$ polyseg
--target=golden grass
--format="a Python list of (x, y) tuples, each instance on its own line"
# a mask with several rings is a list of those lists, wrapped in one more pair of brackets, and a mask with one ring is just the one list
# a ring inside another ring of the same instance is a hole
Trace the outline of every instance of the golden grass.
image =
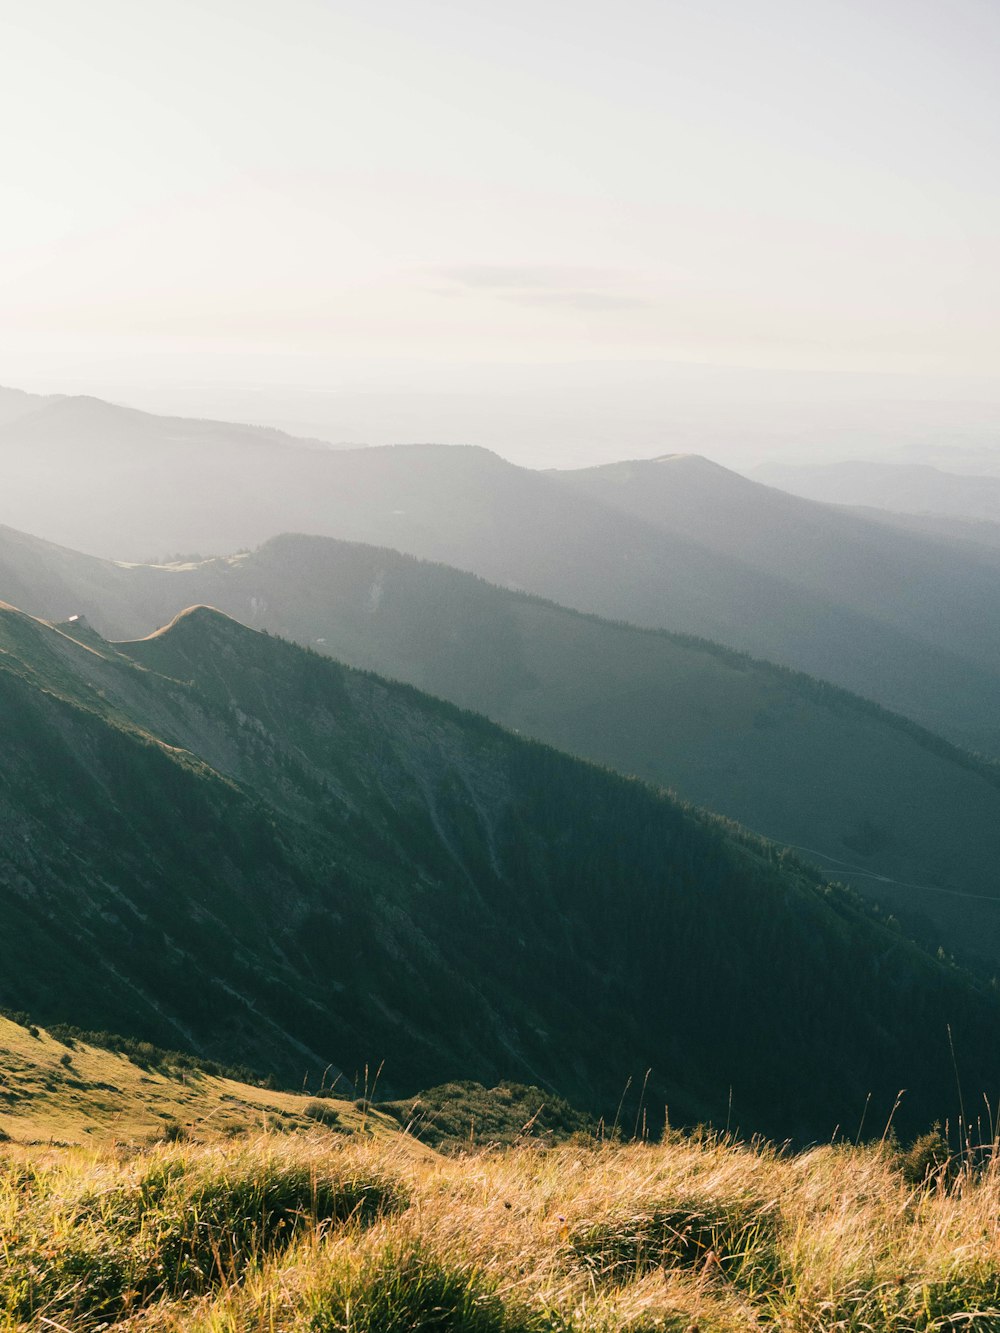
[[(207, 1138), (251, 1130), (304, 1129), (312, 1124), (308, 1097), (256, 1087), (190, 1070), (167, 1072), (139, 1067), (122, 1054), (74, 1042), (71, 1048), (40, 1029), (31, 1030), (0, 1016), (0, 1132), (21, 1143), (104, 1144), (110, 1142), (145, 1143), (172, 1132)], [(348, 1132), (360, 1128), (367, 1118), (368, 1128), (396, 1125), (376, 1113), (359, 1111), (351, 1101), (333, 1098), (322, 1103)]]
[(9, 1156), (0, 1178), (0, 1316), (9, 1328), (91, 1329), (118, 1324), (171, 1333), (516, 1333), (646, 1333), (656, 1329), (708, 1333), (835, 1333), (1000, 1330), (1000, 1169), (993, 1162), (919, 1187), (908, 1185), (891, 1147), (824, 1147), (794, 1156), (772, 1148), (676, 1138), (661, 1145), (571, 1143), (444, 1159), (403, 1136), (341, 1135), (313, 1127), (308, 1133), (159, 1146), (136, 1152), (73, 1150)]

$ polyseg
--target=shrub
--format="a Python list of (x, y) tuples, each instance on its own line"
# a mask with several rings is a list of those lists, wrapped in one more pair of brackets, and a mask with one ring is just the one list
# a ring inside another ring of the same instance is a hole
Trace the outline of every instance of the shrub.
[(330, 1128), (339, 1127), (340, 1119), (339, 1112), (333, 1107), (318, 1099), (308, 1101), (303, 1109), (303, 1114), (317, 1123)]
[(946, 1175), (954, 1164), (950, 1146), (942, 1130), (940, 1123), (936, 1123), (931, 1130), (917, 1138), (910, 1147), (901, 1156), (900, 1165), (904, 1179), (908, 1184), (915, 1185), (923, 1184), (939, 1173)]

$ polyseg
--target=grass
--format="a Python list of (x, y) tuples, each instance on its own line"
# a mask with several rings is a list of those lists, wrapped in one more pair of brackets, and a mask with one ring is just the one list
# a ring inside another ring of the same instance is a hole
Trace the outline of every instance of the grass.
[(315, 1127), (308, 1132), (104, 1150), (3, 1147), (0, 1162), (0, 1328), (96, 1331), (100, 1327), (142, 1328), (164, 1333), (606, 1333), (748, 1333), (996, 1333), (1000, 1328), (1000, 1163), (992, 1159), (964, 1169), (943, 1167), (918, 1184), (908, 1178), (904, 1154), (890, 1145), (821, 1147), (793, 1156), (769, 1145), (674, 1137), (660, 1145), (603, 1143), (579, 1138), (551, 1148), (538, 1144), (443, 1157), (403, 1134), (347, 1135)]
[[(209, 1138), (256, 1130), (295, 1131), (315, 1123), (310, 1101), (303, 1096), (242, 1083), (182, 1064), (139, 1062), (124, 1052), (93, 1046), (78, 1038), (62, 1039), (43, 1029), (0, 1016), (0, 1135), (23, 1143), (106, 1144), (112, 1142), (142, 1144), (160, 1139)], [(321, 1101), (323, 1122), (349, 1133), (365, 1124), (395, 1129), (395, 1122), (376, 1112), (362, 1113), (351, 1101), (330, 1097)]]

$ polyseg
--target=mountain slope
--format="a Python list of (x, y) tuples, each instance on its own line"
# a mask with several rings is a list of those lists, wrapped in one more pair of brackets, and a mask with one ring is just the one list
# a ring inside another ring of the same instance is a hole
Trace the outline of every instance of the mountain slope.
[(924, 464), (882, 463), (864, 460), (852, 460), (821, 465), (766, 464), (753, 470), (753, 478), (795, 495), (830, 504), (872, 507), (911, 514), (931, 514), (955, 519), (1000, 521), (1000, 477), (957, 474)]
[(12, 388), (0, 387), (0, 425), (25, 417), (54, 401), (51, 397), (32, 394)]
[[(322, 472), (322, 457), (334, 448), (316, 441), (297, 439), (272, 428), (153, 415), (82, 395), (35, 399), (31, 411), (0, 413), (0, 463), (5, 474), (0, 519), (82, 550), (115, 558), (150, 559), (167, 553), (230, 550), (275, 532), (274, 520), (281, 512), (282, 481), (290, 474), (301, 473), (300, 495), (308, 496), (308, 488)], [(299, 517), (300, 510), (293, 502), (286, 517)]]
[(1000, 926), (995, 869), (1000, 853), (1000, 770), (978, 764), (940, 739), (833, 687), (726, 651), (708, 643), (599, 620), (493, 586), (446, 567), (420, 563), (389, 551), (313, 538), (283, 537), (235, 562), (215, 561), (177, 575), (184, 587), (243, 621), (303, 642), (348, 663), (399, 678), (575, 754), (645, 778), (773, 837), (825, 856), (829, 872), (925, 924), (934, 942), (991, 960), (1000, 959)]
[(1000, 610), (995, 561), (972, 551), (949, 550), (914, 534), (891, 529), (843, 509), (804, 500), (750, 480), (697, 456), (668, 456), (657, 460), (627, 462), (560, 474), (564, 482), (630, 516), (687, 537), (773, 577), (792, 579), (797, 586), (878, 621), (930, 647), (947, 650), (960, 643), (962, 652), (980, 666), (993, 667), (1000, 638)]
[(948, 547), (957, 547), (967, 553), (971, 553), (977, 561), (992, 560), (995, 566), (1000, 566), (1000, 522), (950, 517), (937, 514), (913, 514), (866, 507), (854, 507), (852, 511), (869, 521), (877, 522), (884, 526), (909, 531)]
[(615, 1106), (626, 1076), (652, 1065), (651, 1105), (667, 1099), (679, 1119), (725, 1113), (730, 1086), (742, 1125), (813, 1136), (859, 1114), (869, 1090), (881, 1108), (905, 1085), (912, 1120), (949, 1112), (953, 1074), (946, 1025), (954, 1031), (967, 1093), (992, 1086), (1000, 1012), (995, 998), (908, 944), (778, 851), (683, 810), (651, 790), (512, 737), (478, 718), (243, 628), (214, 611), (194, 610), (148, 640), (112, 648), (87, 631), (81, 641), (10, 609), (0, 612), (0, 711), (6, 740), (0, 759), (0, 902), (8, 928), (0, 939), (2, 1000), (52, 1020), (130, 1031), (295, 1073), (332, 1057), (350, 1070), (386, 1057), (387, 1092), (460, 1077), (530, 1076), (601, 1112)]
[(194, 601), (213, 604), (243, 623), (283, 635), (348, 663), (405, 681), (572, 753), (642, 777), (785, 843), (801, 846), (809, 858), (903, 916), (908, 928), (934, 944), (994, 966), (1000, 952), (995, 867), (1000, 856), (1000, 773), (977, 763), (942, 740), (835, 688), (697, 640), (603, 621), (485, 583), (472, 575), (375, 547), (287, 535), (243, 556), (172, 568), (121, 568), (0, 530), (0, 570), (26, 606), (53, 619), (80, 612), (109, 637), (137, 636)]

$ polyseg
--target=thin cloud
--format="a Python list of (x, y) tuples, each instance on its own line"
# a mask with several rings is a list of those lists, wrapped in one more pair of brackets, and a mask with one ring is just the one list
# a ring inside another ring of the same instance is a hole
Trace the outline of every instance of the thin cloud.
[(523, 292), (513, 295), (508, 298), (522, 305), (566, 307), (583, 310), (598, 311), (620, 310), (647, 307), (653, 302), (637, 296), (594, 291), (581, 290), (579, 291), (533, 292)]
[(480, 289), (508, 289), (512, 288), (561, 289), (600, 286), (612, 275), (604, 270), (552, 265), (467, 265), (437, 269), (439, 275), (460, 285)]
[(454, 294), (455, 288), (492, 293), (504, 300), (522, 305), (560, 307), (589, 311), (609, 311), (646, 307), (653, 303), (647, 298), (622, 288), (622, 275), (613, 271), (561, 266), (516, 265), (466, 265), (435, 270), (435, 275), (455, 285), (449, 290)]

